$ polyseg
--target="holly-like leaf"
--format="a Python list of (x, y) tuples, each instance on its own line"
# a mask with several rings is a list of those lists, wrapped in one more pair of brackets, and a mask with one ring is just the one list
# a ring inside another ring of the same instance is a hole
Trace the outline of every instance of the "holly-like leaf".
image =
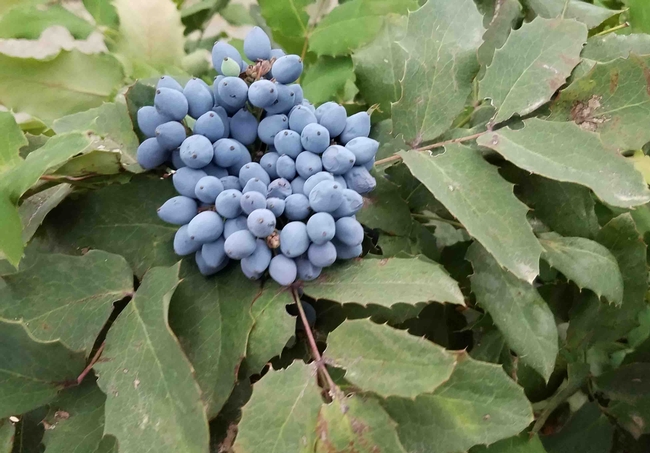
[(547, 453), (566, 453), (578, 451), (587, 451), (595, 453), (607, 453), (611, 451), (614, 432), (614, 428), (607, 418), (600, 410), (595, 402), (588, 402), (583, 405), (571, 418), (567, 424), (556, 434), (542, 438)]
[(22, 224), (22, 239), (23, 243), (27, 243), (33, 236), (51, 210), (55, 208), (73, 191), (73, 187), (69, 184), (59, 184), (36, 194), (24, 200), (18, 209)]
[(116, 145), (117, 150), (121, 153), (121, 162), (126, 169), (133, 172), (138, 172), (142, 171), (141, 167), (137, 164), (136, 155), (139, 144), (138, 138), (134, 131), (134, 126), (130, 118), (126, 105), (119, 103), (105, 103), (100, 107), (64, 117), (57, 120), (53, 123), (52, 128), (57, 134), (79, 131), (83, 132), (90, 131)]
[(83, 0), (84, 6), (98, 24), (107, 26), (116, 29), (119, 24), (119, 18), (112, 2), (107, 2), (103, 0)]
[(6, 259), (12, 266), (17, 267), (23, 254), (24, 245), (22, 239), (22, 229), (21, 218), (15, 205), (9, 200), (8, 196), (0, 192), (0, 230), (2, 233), (0, 236), (0, 258)]
[(107, 397), (100, 390), (95, 382), (88, 376), (80, 386), (67, 389), (61, 392), (56, 399), (49, 404), (49, 411), (43, 423), (47, 428), (44, 434), (43, 443), (49, 453), (67, 453), (76, 451), (83, 452), (95, 452), (101, 442), (104, 428), (104, 403)]
[(616, 259), (607, 248), (589, 239), (573, 237), (563, 237), (555, 233), (545, 233), (540, 236), (540, 242), (544, 249), (542, 256), (552, 267), (560, 271), (570, 280), (574, 282), (581, 288), (587, 288), (593, 291), (598, 297), (604, 297), (613, 304), (621, 305), (623, 296), (623, 279)]
[(444, 0), (429, 0), (424, 6), (409, 15), (406, 36), (399, 44), (408, 52), (405, 75), (402, 81), (402, 97), (392, 108), (394, 134), (402, 134), (409, 145), (415, 147), (422, 142), (434, 139), (449, 129), (457, 115), (462, 111), (472, 88), (472, 81), (479, 68), (477, 57), (477, 51), (481, 44), (484, 31), (481, 16), (472, 0), (458, 0), (451, 2)]
[(355, 76), (352, 62), (349, 57), (332, 58), (330, 57), (321, 57), (313, 64), (307, 67), (302, 77), (301, 82), (304, 92), (304, 96), (310, 100), (313, 104), (318, 105), (333, 99), (338, 99), (342, 100), (347, 82), (354, 82)]
[(383, 453), (407, 453), (399, 441), (395, 428), (395, 424), (389, 417), (376, 400), (353, 395), (342, 400), (336, 399), (329, 404), (322, 406), (319, 414), (317, 430), (316, 453), (344, 452), (351, 451), (362, 453), (373, 453), (381, 451)]
[(596, 62), (605, 63), (610, 62), (619, 58), (628, 58), (631, 54), (640, 55), (645, 55), (650, 54), (650, 35), (644, 34), (633, 34), (627, 35), (613, 34), (609, 34), (605, 36), (594, 36), (589, 39), (582, 53), (583, 58)]
[(0, 420), (0, 453), (11, 453), (14, 442), (15, 426), (7, 419), (3, 420)]
[(91, 24), (77, 15), (60, 5), (52, 5), (46, 8), (39, 7), (27, 4), (12, 9), (4, 15), (0, 17), (0, 38), (29, 39), (38, 39), (43, 31), (49, 27), (56, 26), (62, 26), (68, 29), (73, 37), (77, 39), (86, 39), (94, 28)]
[(73, 200), (69, 199), (64, 202), (47, 217), (44, 227), (56, 250), (63, 250), (69, 253), (85, 248), (99, 249), (124, 256), (132, 267), (136, 275), (140, 278), (152, 266), (171, 265), (179, 259), (173, 252), (172, 241), (177, 227), (166, 224), (158, 218), (156, 211), (166, 200), (176, 195), (173, 186), (168, 181), (146, 176), (141, 176), (124, 185), (114, 185), (90, 192)]
[(606, 146), (621, 151), (632, 149), (639, 149), (650, 140), (650, 134), (644, 125), (650, 122), (650, 95), (646, 89), (647, 67), (650, 63), (650, 57), (632, 57), (620, 59), (607, 63), (597, 63), (590, 72), (574, 82), (560, 93), (559, 97), (553, 102), (550, 120), (561, 121), (573, 121), (584, 129), (599, 133), (601, 139)]
[(627, 208), (644, 204), (650, 201), (650, 192), (641, 174), (637, 172), (631, 162), (605, 148), (596, 133), (585, 130), (573, 123), (554, 122), (537, 119), (526, 120), (524, 128), (516, 130), (507, 128), (486, 134), (478, 139), (479, 144), (495, 150), (505, 158), (522, 169), (556, 180), (576, 183), (591, 188), (599, 198), (610, 205)]
[(413, 223), (408, 205), (402, 200), (399, 194), (398, 188), (386, 178), (376, 174), (377, 188), (363, 197), (364, 201), (363, 209), (357, 213), (357, 220), (367, 227), (374, 229), (379, 229), (392, 235), (407, 236), (411, 231)]
[(526, 432), (524, 434), (499, 441), (493, 444), (488, 447), (480, 446), (472, 448), (469, 453), (547, 453), (539, 437), (535, 435), (531, 438)]
[(97, 250), (80, 257), (54, 254), (40, 254), (31, 261), (29, 267), (19, 273), (2, 276), (7, 286), (0, 291), (0, 316), (9, 319), (21, 319), (31, 334), (38, 339), (44, 341), (58, 339), (72, 350), (89, 352), (93, 345), (97, 336), (113, 310), (113, 303), (125, 297), (133, 291), (133, 274), (127, 262), (120, 256)]
[(408, 332), (377, 324), (366, 319), (345, 322), (329, 335), (325, 355), (327, 362), (346, 370), (345, 379), (362, 389), (376, 393), (382, 397), (395, 396), (413, 398), (422, 393), (431, 393), (449, 378), (455, 366), (455, 356), (448, 352), (443, 348), (425, 339), (412, 336)]
[(562, 14), (565, 19), (575, 19), (587, 25), (590, 29), (596, 27), (613, 16), (622, 13), (619, 11), (603, 7), (576, 0), (559, 0), (527, 0), (527, 4), (540, 16), (549, 19), (560, 17)]
[(379, 104), (379, 111), (373, 114), (373, 119), (379, 115), (383, 118), (389, 118), (391, 110), (391, 104), (399, 100), (402, 90), (400, 82), (404, 74), (406, 59), (405, 50), (396, 42), (402, 40), (406, 32), (407, 18), (403, 16), (393, 14), (385, 17), (384, 26), (375, 39), (368, 45), (354, 52), (352, 57), (357, 78), (357, 85), (366, 103), (371, 104)]
[(270, 372), (255, 386), (250, 401), (242, 410), (242, 419), (238, 427), (238, 434), (232, 450), (236, 453), (244, 453), (262, 451), (271, 453), (307, 451), (315, 442), (317, 418), (322, 402), (316, 380), (316, 370), (314, 365), (306, 365), (300, 362), (295, 362), (286, 369)]
[(410, 258), (364, 259), (351, 261), (329, 268), (316, 280), (304, 283), (304, 293), (316, 299), (328, 299), (343, 303), (374, 304), (389, 307), (399, 302), (411, 304), (428, 301), (447, 302), (464, 306), (464, 299), (457, 283), (446, 272), (442, 266), (423, 257)]
[(595, 204), (590, 190), (582, 185), (558, 181), (531, 174), (521, 171), (515, 179), (517, 193), (521, 198), (533, 211), (535, 216), (553, 230), (565, 236), (574, 236), (590, 238), (594, 238), (600, 228), (595, 212)]
[(414, 0), (352, 0), (338, 6), (321, 21), (314, 30), (310, 37), (310, 49), (319, 55), (328, 55), (335, 56), (348, 54), (352, 51), (372, 41), (382, 27), (386, 15), (393, 13), (404, 15), (410, 10), (416, 10), (419, 4)]
[(259, 0), (259, 5), (261, 13), (267, 24), (272, 30), (273, 40), (282, 46), (285, 51), (293, 54), (302, 55), (303, 50), (307, 45), (309, 30), (308, 26), (309, 20), (309, 16), (305, 9), (309, 5), (313, 4), (315, 0)]
[(246, 352), (246, 361), (251, 373), (258, 373), (271, 358), (281, 354), (284, 347), (295, 333), (296, 319), (288, 314), (286, 306), (294, 303), (290, 291), (277, 285), (267, 282), (262, 291), (255, 299), (251, 310), (254, 322), (248, 341)]
[(413, 452), (417, 451), (443, 453), (453, 453), (466, 450), (475, 445), (488, 444), (516, 435), (525, 428), (533, 419), (532, 409), (521, 388), (504, 372), (501, 366), (476, 361), (467, 356), (460, 356), (451, 378), (431, 394), (422, 394), (413, 399), (390, 397), (381, 404), (398, 426), (397, 431), (402, 444), (406, 451)]
[(494, 8), (490, 15), (486, 15), (486, 20), (483, 21), (486, 27), (486, 31), (483, 37), (483, 43), (479, 49), (478, 54), (478, 59), (482, 66), (488, 67), (492, 62), (495, 50), (501, 48), (506, 42), (511, 32), (513, 27), (520, 16), (522, 8), (520, 2), (516, 0), (500, 0), (494, 3)]
[(40, 342), (30, 336), (23, 323), (0, 319), (0, 387), (0, 419), (12, 415), (21, 414), (44, 405), (55, 398), (58, 392), (70, 383), (76, 383), (76, 379), (86, 365), (82, 354), (75, 354), (59, 342)]
[(616, 418), (617, 422), (631, 433), (637, 439), (642, 435), (650, 432), (648, 424), (650, 417), (650, 363), (632, 363), (599, 376), (596, 382), (598, 387), (611, 402), (606, 409), (607, 413)]
[(513, 195), (513, 186), (501, 178), (496, 169), (485, 161), (479, 152), (461, 145), (448, 145), (444, 154), (433, 156), (413, 151), (400, 153), (404, 162), (415, 177), (466, 227), (469, 234), (476, 239), (505, 267), (518, 277), (530, 282), (539, 274), (539, 259), (542, 250), (526, 218), (527, 208)]
[(110, 97), (122, 82), (124, 77), (121, 65), (111, 54), (85, 54), (75, 50), (69, 52), (63, 51), (53, 57), (43, 60), (28, 58), (18, 58), (0, 54), (0, 102), (7, 107), (17, 111), (28, 113), (37, 117), (49, 124), (56, 118), (98, 106)]
[(648, 288), (648, 269), (646, 263), (646, 247), (631, 215), (627, 213), (616, 217), (603, 227), (596, 238), (597, 242), (607, 247), (617, 260), (623, 279), (624, 288), (623, 303), (620, 307), (611, 306), (600, 302), (594, 297), (584, 300), (580, 300), (572, 312), (567, 335), (567, 342), (570, 349), (587, 348), (595, 342), (616, 341), (638, 325), (638, 315), (644, 310), (646, 303), (644, 298)]
[(184, 39), (180, 13), (174, 4), (168, 0), (140, 0), (136, 2), (128, 0), (113, 0), (113, 4), (119, 17), (119, 38), (116, 45), (119, 52), (128, 58), (131, 66), (129, 73), (137, 77), (146, 77), (156, 75), (168, 68), (179, 67), (184, 54)]
[(94, 366), (99, 375), (98, 385), (107, 396), (105, 414), (105, 433), (116, 437), (122, 451), (197, 452), (203, 453), (208, 450), (209, 437), (207, 420), (198, 385), (193, 377), (193, 371), (168, 323), (168, 310), (171, 298), (179, 282), (179, 264), (168, 268), (154, 268), (147, 273), (134, 297), (117, 319), (108, 333), (102, 361)]
[(538, 18), (522, 26), (519, 30), (513, 31), (503, 47), (496, 51), (492, 62), (479, 84), (479, 98), (490, 99), (497, 111), (493, 123), (499, 123), (509, 119), (515, 114), (524, 115), (532, 112), (548, 101), (555, 92), (563, 85), (573, 69), (580, 61), (580, 53), (587, 38), (587, 27), (573, 20), (549, 19)]
[(253, 324), (251, 313), (251, 306), (260, 292), (260, 288), (245, 277), (237, 265), (209, 279), (202, 276), (194, 264), (186, 262), (182, 272), (182, 280), (172, 299), (171, 312), (171, 325), (194, 369), (197, 381), (202, 389), (202, 399), (207, 408), (209, 418), (216, 416), (230, 394), (235, 384), (240, 363), (246, 352), (246, 343)]
[(27, 145), (28, 142), (17, 123), (11, 112), (0, 112), (0, 134), (4, 139), (0, 142), (0, 173), (1, 173), (20, 163), (22, 160), (19, 153), (20, 148)]
[(478, 244), (474, 243), (469, 249), (466, 257), (472, 264), (475, 273), (471, 276), (472, 291), (476, 296), (478, 304), (484, 308), (492, 317), (494, 323), (502, 333), (511, 349), (517, 353), (521, 361), (533, 368), (547, 380), (553, 371), (558, 351), (558, 333), (553, 313), (534, 287), (501, 268), (496, 260)]

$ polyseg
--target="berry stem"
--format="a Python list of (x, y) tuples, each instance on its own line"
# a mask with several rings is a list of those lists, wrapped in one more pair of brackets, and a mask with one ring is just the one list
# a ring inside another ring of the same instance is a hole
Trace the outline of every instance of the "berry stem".
[(307, 335), (313, 357), (318, 369), (322, 374), (333, 397), (337, 394), (337, 387), (328, 372), (322, 357), (319, 351), (312, 331), (301, 303), (299, 295), (296, 288), (291, 288), (293, 299), (298, 309), (300, 317)]

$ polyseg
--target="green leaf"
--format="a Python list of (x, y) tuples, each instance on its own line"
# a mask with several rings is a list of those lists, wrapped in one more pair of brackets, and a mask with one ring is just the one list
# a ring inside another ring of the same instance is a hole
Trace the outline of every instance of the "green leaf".
[(27, 243), (33, 236), (51, 210), (55, 208), (73, 191), (73, 187), (69, 184), (59, 184), (36, 194), (24, 200), (18, 209), (22, 224), (22, 242)]
[(389, 307), (399, 302), (411, 304), (430, 301), (447, 302), (464, 306), (464, 299), (457, 283), (447, 273), (442, 266), (423, 257), (409, 258), (368, 259), (354, 260), (330, 268), (317, 280), (304, 283), (304, 293), (318, 300), (322, 298), (344, 303), (374, 304)]
[(622, 304), (623, 292), (623, 280), (616, 259), (608, 249), (594, 241), (587, 239), (575, 237), (563, 237), (555, 233), (545, 233), (540, 236), (540, 242), (544, 250), (542, 257), (554, 268), (560, 271), (570, 280), (576, 283), (580, 289), (585, 288), (592, 290), (599, 298), (604, 297), (610, 302), (616, 305)]
[(112, 150), (116, 148), (121, 154), (121, 162), (127, 170), (137, 173), (143, 171), (137, 163), (136, 156), (139, 143), (138, 138), (134, 131), (134, 125), (131, 121), (126, 105), (119, 103), (105, 103), (100, 107), (64, 117), (53, 122), (52, 129), (58, 134), (78, 131), (83, 132), (90, 131), (116, 145)]
[(540, 16), (549, 19), (560, 17), (562, 14), (565, 19), (574, 19), (587, 25), (590, 29), (596, 27), (615, 15), (620, 14), (621, 11), (614, 10), (576, 0), (569, 0), (565, 10), (566, 0), (527, 0), (527, 4)]
[(554, 368), (558, 349), (558, 333), (553, 313), (534, 287), (522, 281), (502, 268), (479, 244), (475, 243), (469, 249), (466, 257), (472, 264), (475, 273), (471, 276), (472, 291), (476, 296), (478, 304), (484, 308), (491, 316), (495, 325), (499, 328), (510, 348), (517, 353), (521, 361), (533, 368), (548, 381)]
[(117, 28), (119, 24), (119, 19), (117, 13), (113, 4), (104, 0), (83, 0), (84, 7), (93, 17), (98, 24), (113, 28)]
[(616, 217), (603, 227), (596, 238), (597, 242), (607, 247), (617, 260), (623, 279), (624, 288), (623, 303), (619, 308), (599, 302), (595, 296), (585, 300), (581, 300), (573, 308), (567, 336), (567, 345), (570, 349), (587, 348), (595, 342), (615, 341), (626, 335), (631, 330), (638, 325), (638, 316), (646, 306), (645, 297), (648, 287), (648, 269), (646, 263), (646, 246), (630, 214), (626, 213)]
[(253, 25), (257, 25), (251, 14), (249, 10), (245, 5), (232, 3), (228, 3), (220, 12), (220, 15), (230, 24), (234, 26)]
[(384, 16), (393, 13), (404, 15), (410, 10), (418, 9), (418, 3), (414, 0), (352, 0), (337, 7), (324, 18), (316, 27), (310, 36), (309, 49), (319, 55), (328, 55), (335, 56), (348, 54), (352, 51), (372, 41), (381, 29), (384, 23)]
[(377, 188), (363, 197), (364, 203), (363, 209), (357, 213), (357, 220), (367, 227), (374, 229), (379, 229), (392, 235), (405, 236), (410, 234), (412, 227), (412, 220), (410, 211), (408, 206), (401, 198), (397, 187), (386, 178), (376, 174)]
[(478, 51), (478, 59), (482, 66), (488, 67), (492, 62), (495, 50), (503, 47), (521, 14), (521, 4), (516, 0), (501, 0), (495, 4), (493, 13), (485, 17), (484, 24), (487, 29), (483, 37), (483, 43)]
[(54, 399), (59, 391), (71, 383), (76, 383), (76, 378), (86, 365), (82, 354), (76, 354), (69, 350), (59, 342), (40, 342), (30, 336), (23, 323), (0, 319), (0, 383), (0, 418), (23, 413), (39, 407)]
[(586, 187), (571, 183), (557, 181), (521, 171), (515, 181), (517, 193), (526, 204), (532, 209), (535, 216), (553, 230), (565, 236), (574, 236), (590, 238), (594, 238), (600, 228), (595, 212), (595, 204), (590, 190)]
[(233, 449), (235, 453), (242, 453), (263, 451), (268, 453), (307, 452), (316, 440), (316, 426), (317, 418), (322, 402), (316, 380), (316, 370), (314, 365), (306, 365), (301, 362), (295, 362), (286, 369), (269, 372), (254, 388), (250, 402), (242, 409), (242, 419), (238, 427), (238, 433)]
[(445, 148), (445, 153), (433, 156), (413, 151), (399, 153), (413, 175), (422, 182), (437, 199), (466, 227), (469, 234), (476, 239), (504, 266), (519, 278), (532, 282), (539, 272), (539, 259), (542, 250), (526, 218), (527, 208), (513, 195), (513, 186), (501, 178), (496, 169), (485, 161), (479, 152), (461, 145), (450, 145)]
[(584, 404), (580, 410), (576, 412), (565, 426), (556, 434), (542, 438), (545, 448), (548, 453), (571, 453), (579, 451), (588, 451), (591, 453), (607, 453), (611, 451), (614, 431), (614, 427), (609, 422), (606, 416), (602, 414), (595, 402)]
[(531, 438), (529, 434), (523, 433), (521, 435), (502, 440), (488, 447), (481, 446), (471, 449), (469, 453), (547, 453), (539, 437), (535, 435)]
[(187, 35), (196, 30), (204, 30), (208, 24), (206, 23), (212, 18), (215, 13), (223, 13), (222, 7), (227, 4), (229, 0), (201, 0), (197, 2), (184, 2), (189, 4), (184, 8), (183, 1), (180, 2), (179, 7), (181, 7), (181, 20), (185, 28), (183, 33)]
[(182, 281), (173, 296), (170, 315), (171, 325), (194, 369), (197, 381), (202, 391), (202, 399), (207, 408), (209, 418), (216, 416), (234, 387), (240, 362), (245, 355), (247, 340), (253, 324), (251, 313), (251, 306), (260, 292), (260, 287), (244, 277), (238, 266), (232, 266), (227, 270), (209, 279), (202, 276), (194, 264), (186, 262), (181, 275)]
[(457, 115), (462, 111), (472, 88), (472, 81), (478, 70), (477, 51), (482, 43), (482, 36), (485, 30), (482, 25), (482, 18), (472, 0), (459, 0), (451, 2), (444, 0), (429, 0), (424, 6), (409, 15), (407, 32), (400, 44), (408, 54), (405, 76), (402, 80), (402, 97), (392, 108), (394, 135), (401, 134), (409, 145), (415, 147), (422, 142), (434, 139), (449, 129)]
[(650, 184), (650, 156), (645, 155), (642, 150), (636, 150), (630, 158), (633, 163), (636, 170), (643, 175), (643, 177), (646, 183)]
[(0, 420), (0, 452), (5, 453), (11, 453), (12, 448), (14, 441), (15, 428), (13, 424), (7, 419), (5, 420)]
[(273, 40), (279, 44), (287, 53), (301, 55), (307, 44), (309, 32), (308, 26), (309, 16), (304, 8), (312, 4), (316, 0), (258, 0), (261, 13), (267, 24), (272, 30)]
[(580, 184), (592, 189), (599, 198), (610, 205), (627, 208), (647, 203), (650, 199), (650, 192), (640, 173), (635, 170), (631, 162), (605, 148), (595, 133), (581, 129), (577, 124), (546, 121), (534, 118), (526, 121), (523, 130), (504, 129), (486, 134), (478, 139), (479, 144), (495, 150), (505, 158), (522, 169), (553, 179)]
[(111, 54), (85, 54), (75, 50), (71, 51), (62, 51), (56, 56), (43, 60), (28, 58), (18, 58), (0, 54), (0, 102), (15, 111), (28, 113), (39, 118), (48, 124), (62, 116), (99, 106), (110, 97), (122, 82), (124, 77), (122, 68), (118, 61)]
[(342, 452), (375, 453), (380, 451), (384, 453), (407, 453), (399, 442), (395, 428), (395, 424), (388, 416), (376, 400), (354, 395), (341, 400), (336, 399), (329, 404), (321, 406), (317, 429), (317, 442), (314, 452), (319, 453)]
[(251, 310), (254, 322), (248, 341), (246, 352), (246, 361), (251, 373), (258, 373), (274, 357), (281, 354), (284, 347), (295, 333), (296, 319), (287, 313), (286, 306), (294, 303), (290, 291), (273, 284), (267, 282), (262, 291), (255, 299)]
[(127, 262), (120, 256), (96, 250), (79, 257), (54, 254), (40, 254), (30, 261), (30, 267), (15, 274), (2, 276), (7, 286), (0, 291), (0, 316), (9, 319), (22, 320), (30, 334), (42, 341), (54, 340), (58, 339), (72, 350), (90, 352), (96, 338), (113, 310), (113, 302), (121, 300), (133, 291), (133, 274)]
[[(122, 156), (121, 152), (118, 150), (105, 151), (107, 150), (95, 150), (83, 155), (72, 158), (55, 172), (54, 176), (58, 175), (70, 177), (89, 176), (94, 176), (105, 175), (103, 176), (115, 175), (123, 171), (123, 168), (120, 161)], [(105, 145), (98, 145), (98, 148), (105, 149)]]
[(133, 179), (129, 184), (108, 186), (65, 201), (47, 217), (44, 228), (57, 249), (70, 253), (83, 248), (99, 249), (124, 256), (134, 270), (136, 276), (141, 277), (152, 266), (171, 265), (179, 259), (173, 252), (172, 241), (178, 227), (164, 223), (158, 218), (156, 210), (168, 199), (176, 195), (173, 187), (168, 180), (142, 176)]
[(460, 356), (451, 378), (431, 394), (422, 394), (413, 399), (390, 397), (381, 404), (398, 426), (397, 431), (402, 444), (408, 452), (453, 453), (466, 450), (477, 444), (490, 444), (502, 439), (516, 435), (525, 428), (533, 419), (532, 409), (521, 388), (504, 372), (501, 366), (476, 361), (467, 356)]
[(630, 9), (630, 21), (632, 26), (632, 30), (636, 32), (650, 33), (650, 6), (645, 0), (628, 0), (627, 3)]
[(573, 121), (587, 131), (598, 132), (605, 146), (621, 151), (632, 149), (639, 149), (650, 140), (650, 135), (644, 125), (650, 122), (650, 95), (646, 89), (647, 67), (650, 63), (650, 57), (640, 58), (631, 56), (627, 59), (620, 59), (604, 64), (596, 63), (590, 72), (574, 82), (560, 93), (559, 97), (553, 102), (550, 120), (557, 121)]
[(100, 390), (95, 382), (88, 376), (80, 386), (67, 389), (61, 392), (57, 398), (49, 404), (49, 411), (44, 423), (47, 427), (42, 441), (48, 453), (95, 452), (101, 442), (104, 428), (104, 404), (106, 397)]
[(134, 297), (117, 319), (108, 333), (102, 361), (94, 365), (99, 375), (98, 385), (107, 396), (105, 414), (105, 434), (111, 434), (116, 437), (122, 451), (193, 452), (207, 452), (209, 443), (208, 424), (198, 385), (193, 377), (192, 369), (168, 323), (168, 309), (171, 298), (179, 282), (179, 264), (168, 268), (154, 268), (147, 273)]
[(0, 192), (0, 230), (2, 233), (0, 236), (0, 258), (5, 258), (15, 267), (17, 267), (23, 254), (22, 228), (21, 219), (15, 206), (6, 195)]
[(529, 23), (525, 23), (519, 30), (513, 31), (504, 46), (496, 51), (492, 62), (479, 84), (479, 98), (490, 99), (497, 111), (493, 123), (499, 123), (509, 119), (515, 114), (523, 115), (533, 112), (549, 100), (555, 92), (563, 85), (573, 69), (580, 61), (580, 53), (587, 38), (587, 30), (585, 26), (573, 20), (547, 19), (538, 18)]
[(374, 40), (368, 45), (354, 52), (352, 56), (357, 79), (357, 84), (361, 94), (367, 104), (379, 104), (379, 111), (373, 114), (373, 120), (377, 117), (386, 118), (390, 117), (391, 104), (399, 100), (402, 90), (400, 82), (404, 74), (406, 62), (406, 54), (404, 50), (397, 42), (405, 37), (407, 21), (406, 17), (398, 15), (389, 15), (385, 17), (383, 27)]
[(378, 325), (364, 318), (364, 320), (346, 321), (329, 335), (327, 348), (324, 355), (328, 363), (346, 370), (345, 379), (358, 387), (375, 393), (383, 397), (394, 396), (413, 398), (422, 393), (430, 393), (449, 379), (455, 366), (455, 357), (443, 348), (427, 340), (410, 335), (408, 332), (394, 329), (385, 325)]
[(599, 389), (604, 392), (606, 398), (611, 400), (605, 411), (616, 419), (619, 425), (625, 428), (637, 439), (642, 435), (650, 433), (650, 363), (633, 363), (604, 374), (597, 378), (596, 382)]
[(619, 58), (628, 58), (631, 54), (640, 55), (645, 55), (650, 54), (650, 36), (646, 34), (633, 34), (627, 35), (613, 34), (609, 34), (605, 36), (595, 36), (590, 38), (582, 53), (583, 58), (594, 61), (603, 63), (610, 62)]
[(318, 105), (333, 99), (342, 100), (344, 95), (346, 83), (355, 81), (355, 76), (352, 62), (349, 57), (332, 58), (330, 57), (321, 57), (312, 65), (308, 66), (303, 75), (301, 83), (304, 91), (304, 96), (309, 99), (312, 103)]
[(8, 12), (0, 17), (0, 38), (27, 39), (38, 39), (43, 31), (49, 27), (57, 25), (62, 26), (68, 29), (74, 38), (79, 39), (86, 39), (94, 29), (92, 25), (80, 17), (66, 9), (60, 5), (53, 5), (45, 9), (31, 5), (24, 5), (12, 9)]
[(19, 153), (20, 148), (28, 144), (27, 140), (17, 124), (13, 115), (11, 112), (0, 112), (0, 134), (3, 138), (0, 144), (0, 173), (1, 173), (19, 164), (22, 160)]
[(179, 67), (184, 54), (184, 38), (180, 12), (170, 0), (140, 0), (136, 2), (129, 0), (113, 0), (113, 4), (119, 17), (119, 36), (116, 46), (119, 52), (129, 59), (132, 69), (131, 73), (136, 77), (146, 77), (156, 75), (172, 67)]

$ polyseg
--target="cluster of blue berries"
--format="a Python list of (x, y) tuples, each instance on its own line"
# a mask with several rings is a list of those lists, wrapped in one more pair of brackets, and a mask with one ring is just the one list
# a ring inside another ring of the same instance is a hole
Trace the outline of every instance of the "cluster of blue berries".
[(175, 170), (171, 179), (178, 194), (158, 208), (159, 218), (180, 227), (174, 238), (174, 251), (181, 256), (193, 254), (202, 275), (212, 275), (223, 269), (231, 259), (240, 261), (242, 271), (249, 279), (260, 279), (266, 272), (281, 285), (290, 285), (297, 279), (307, 281), (315, 279), (338, 259), (351, 259), (361, 255), (364, 229), (354, 216), (363, 206), (362, 195), (374, 189), (376, 183), (370, 172), (380, 143), (370, 138), (370, 118), (366, 111), (349, 116), (344, 107), (330, 101), (316, 108), (304, 98), (301, 86), (296, 83), (304, 70), (301, 58), (271, 47), (270, 39), (262, 29), (255, 27), (244, 40), (244, 53), (253, 64), (247, 65), (234, 47), (224, 42), (216, 43), (211, 54), (217, 74), (212, 88), (200, 79), (193, 78), (184, 87), (168, 75), (161, 77), (157, 85), (153, 106), (142, 107), (137, 114), (139, 129), (147, 137), (138, 148), (137, 159), (142, 168), (151, 169), (167, 163)]

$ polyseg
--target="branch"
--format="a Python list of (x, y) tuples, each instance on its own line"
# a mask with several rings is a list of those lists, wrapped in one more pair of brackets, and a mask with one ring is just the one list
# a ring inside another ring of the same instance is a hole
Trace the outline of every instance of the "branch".
[(75, 177), (62, 175), (61, 176), (57, 175), (44, 175), (40, 176), (39, 180), (50, 181), (58, 181), (62, 180), (71, 181), (80, 181), (98, 176), (98, 175), (94, 174), (90, 174), (90, 175)]
[(319, 351), (312, 331), (301, 303), (300, 298), (295, 288), (291, 288), (293, 299), (298, 309), (300, 317), (307, 335), (313, 357), (318, 369), (323, 375), (331, 392), (336, 393), (337, 386), (336, 386), (328, 372), (322, 357)]
[(99, 359), (105, 347), (105, 340), (100, 346), (95, 354), (87, 366), (77, 378), (77, 385), (80, 385), (84, 379), (97, 362)]
[[(449, 140), (432, 144), (427, 146), (414, 149), (412, 150), (418, 152), (430, 150), (446, 146), (447, 145), (465, 142), (473, 140), (491, 131), (489, 130), (482, 132), (478, 133), (468, 136)], [(397, 154), (393, 154), (393, 155), (375, 162), (375, 165), (381, 165), (392, 162), (397, 161), (403, 159)]]

